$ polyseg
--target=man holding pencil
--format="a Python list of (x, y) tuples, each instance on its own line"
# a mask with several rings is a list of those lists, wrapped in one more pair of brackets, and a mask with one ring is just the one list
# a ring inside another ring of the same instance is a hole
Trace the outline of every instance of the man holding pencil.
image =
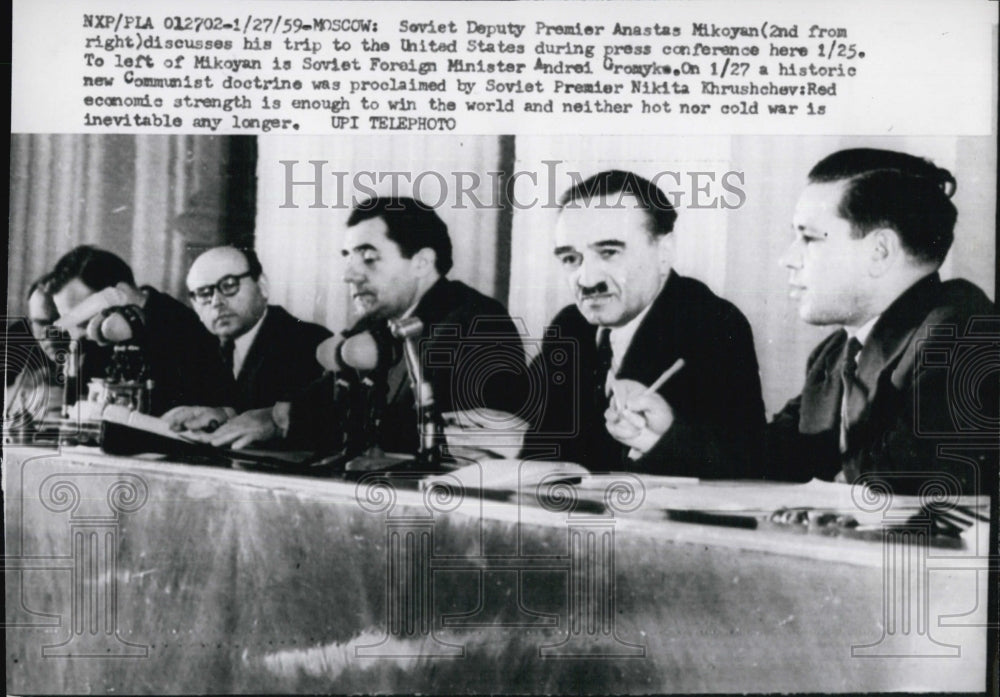
[(630, 172), (611, 170), (593, 176), (563, 194), (555, 236), (555, 253), (577, 301), (556, 314), (533, 366), (543, 385), (544, 398), (526, 438), (523, 457), (577, 461), (592, 470), (625, 470), (705, 478), (759, 478), (764, 420), (760, 381), (750, 325), (737, 307), (713, 294), (704, 284), (673, 272), (673, 227), (677, 214), (665, 195), (654, 183)]

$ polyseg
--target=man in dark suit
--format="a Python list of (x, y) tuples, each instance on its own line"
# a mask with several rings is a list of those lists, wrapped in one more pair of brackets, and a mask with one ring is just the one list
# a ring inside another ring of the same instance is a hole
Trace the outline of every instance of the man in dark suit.
[[(593, 470), (629, 470), (681, 476), (736, 478), (758, 476), (764, 416), (760, 382), (750, 326), (737, 307), (713, 294), (704, 284), (673, 272), (673, 226), (677, 215), (664, 193), (650, 182), (630, 172), (606, 171), (589, 178), (562, 195), (555, 251), (577, 300), (556, 315), (533, 367), (542, 381), (544, 398), (525, 443), (524, 456), (576, 461)], [(652, 393), (646, 389), (675, 364), (680, 368)], [(655, 422), (647, 421), (649, 401), (657, 406)]]
[[(130, 267), (114, 253), (83, 244), (59, 259), (46, 282), (61, 319), (57, 322), (78, 339), (86, 335), (94, 304), (82, 304), (100, 291), (115, 299), (115, 305), (103, 308), (129, 317), (129, 336), (120, 343), (137, 346), (143, 357), (145, 374), (154, 384), (150, 404), (150, 414), (159, 415), (179, 404), (196, 403), (211, 405), (224, 405), (228, 393), (225, 375), (211, 336), (205, 332), (194, 313), (175, 299), (148, 286), (137, 287)], [(105, 378), (113, 356), (110, 346), (81, 340), (81, 382), (85, 388), (91, 378)]]
[(787, 404), (768, 427), (768, 463), (772, 477), (801, 480), (815, 477), (849, 482), (878, 480), (900, 493), (916, 493), (931, 485), (948, 492), (976, 493), (994, 488), (998, 453), (998, 380), (996, 343), (1000, 332), (994, 306), (980, 289), (965, 280), (942, 281), (937, 272), (953, 241), (957, 211), (950, 198), (957, 184), (950, 173), (921, 158), (886, 150), (852, 149), (831, 154), (814, 167), (794, 213), (795, 240), (781, 261), (790, 271), (791, 294), (799, 300), (799, 316), (810, 324), (838, 326), (809, 356), (803, 392)]
[(297, 319), (279, 305), (268, 305), (268, 282), (256, 253), (251, 249), (223, 246), (207, 250), (194, 261), (186, 278), (192, 303), (204, 326), (218, 338), (220, 355), (234, 381), (228, 409), (194, 406), (179, 407), (165, 414), (164, 418), (179, 428), (203, 429), (213, 421), (219, 426), (236, 414), (263, 408), (271, 409), (277, 402), (285, 401), (323, 373), (315, 355), (317, 345), (332, 335), (325, 327)]
[[(384, 451), (414, 452), (418, 449), (417, 412), (403, 357), (401, 341), (390, 336), (389, 320), (411, 317), (419, 319), (424, 327), (415, 341), (420, 348), (425, 378), (431, 387), (436, 408), (441, 412), (487, 408), (515, 413), (521, 406), (526, 375), (522, 339), (502, 304), (464, 284), (446, 277), (452, 266), (452, 247), (446, 224), (424, 203), (405, 197), (379, 197), (360, 202), (349, 216), (347, 237), (342, 252), (345, 262), (344, 277), (358, 318), (356, 324), (344, 333), (345, 340), (368, 333), (379, 347), (380, 365), (374, 370), (386, 396), (375, 440)], [(308, 386), (290, 405), (245, 423), (234, 446), (281, 437), (289, 447), (334, 453), (343, 445), (344, 433), (336, 397), (336, 377), (332, 372)], [(229, 444), (236, 435), (224, 426), (211, 442), (217, 445)], [(360, 374), (348, 364), (340, 369), (356, 381)]]

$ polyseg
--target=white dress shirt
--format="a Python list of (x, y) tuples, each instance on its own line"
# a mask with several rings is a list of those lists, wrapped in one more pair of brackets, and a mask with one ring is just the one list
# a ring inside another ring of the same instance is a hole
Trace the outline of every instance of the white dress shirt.
[[(612, 351), (611, 369), (608, 376), (609, 380), (616, 377), (621, 367), (621, 362), (631, 344), (637, 330), (648, 313), (652, 303), (649, 304), (637, 316), (621, 327), (610, 328), (609, 339)], [(600, 327), (594, 341), (599, 339)]]
[(233, 374), (234, 378), (238, 377), (247, 355), (256, 337), (267, 314), (266, 308), (265, 311), (255, 325), (248, 331), (234, 340), (233, 365)]

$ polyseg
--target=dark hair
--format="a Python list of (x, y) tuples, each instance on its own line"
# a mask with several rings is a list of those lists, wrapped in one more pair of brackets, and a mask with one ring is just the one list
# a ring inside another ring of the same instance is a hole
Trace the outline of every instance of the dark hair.
[(89, 288), (96, 291), (124, 282), (135, 287), (134, 276), (129, 266), (115, 254), (89, 245), (81, 245), (72, 250), (59, 259), (49, 276), (48, 289), (51, 294), (57, 293), (76, 277)]
[(46, 312), (51, 316), (53, 315), (58, 317), (58, 311), (54, 303), (50, 289), (51, 273), (46, 273), (30, 284), (25, 298), (30, 302), (31, 297), (36, 291), (42, 294), (44, 299)]
[(50, 288), (52, 273), (50, 272), (44, 274), (31, 283), (25, 296), (26, 299), (30, 300), (31, 296), (37, 291), (41, 292), (44, 295), (51, 301), (51, 296), (52, 292)]
[(838, 210), (839, 214), (851, 223), (854, 237), (863, 237), (873, 230), (883, 227), (895, 230), (905, 250), (918, 260), (939, 264), (943, 261), (953, 242), (957, 211), (951, 199), (957, 187), (956, 180), (948, 170), (936, 166), (928, 160), (903, 153), (878, 149), (861, 148), (839, 151), (823, 159), (808, 174), (811, 183), (847, 182)]
[(561, 210), (573, 201), (604, 197), (616, 194), (632, 195), (637, 199), (648, 214), (651, 222), (649, 232), (656, 237), (671, 233), (678, 215), (664, 192), (652, 182), (634, 173), (620, 170), (608, 170), (594, 175), (570, 188), (561, 196), (559, 201)]
[(357, 204), (348, 219), (346, 226), (350, 227), (379, 216), (387, 226), (387, 237), (398, 246), (403, 257), (410, 258), (424, 248), (431, 248), (436, 254), (435, 268), (443, 276), (453, 267), (452, 246), (447, 227), (434, 210), (421, 202), (409, 197), (371, 197)]
[(248, 272), (253, 280), (258, 280), (263, 272), (263, 268), (255, 251), (253, 248), (234, 246), (232, 247), (240, 252), (244, 257), (248, 265)]

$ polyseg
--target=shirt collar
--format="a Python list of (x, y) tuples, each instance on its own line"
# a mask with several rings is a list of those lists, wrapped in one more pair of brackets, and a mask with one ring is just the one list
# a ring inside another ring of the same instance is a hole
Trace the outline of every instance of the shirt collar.
[(863, 346), (871, 332), (876, 322), (877, 322), (881, 315), (876, 315), (859, 327), (855, 329), (850, 327), (845, 327), (845, 332), (846, 330), (849, 339), (853, 337), (857, 339), (859, 343)]
[(620, 327), (609, 328), (610, 332), (609, 339), (612, 350), (612, 373), (617, 374), (620, 369), (622, 359), (629, 348), (636, 332), (651, 308), (652, 302), (642, 310), (642, 311), (626, 324)]
[(252, 328), (234, 340), (233, 367), (234, 376), (238, 375), (242, 367), (242, 365), (258, 333), (267, 314), (267, 307), (264, 312)]

